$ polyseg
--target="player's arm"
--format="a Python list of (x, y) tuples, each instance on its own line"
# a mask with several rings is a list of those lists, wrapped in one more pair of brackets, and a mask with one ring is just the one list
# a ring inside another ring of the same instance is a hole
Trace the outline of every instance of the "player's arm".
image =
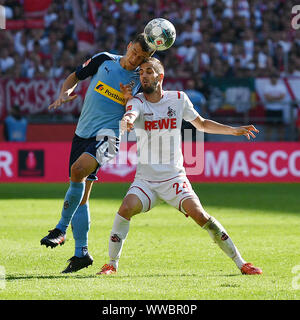
[(72, 93), (75, 89), (79, 80), (76, 75), (75, 72), (73, 72), (67, 77), (62, 86), (58, 99), (49, 106), (49, 110), (50, 109), (54, 108), (55, 109), (67, 102), (74, 100), (77, 96), (76, 94), (71, 96)]
[(126, 111), (121, 121), (121, 134), (123, 134), (127, 131), (128, 132), (132, 130), (133, 129), (135, 120), (137, 119), (140, 113), (140, 107), (139, 102), (140, 104), (140, 99), (138, 98), (136, 99), (134, 98), (129, 100), (126, 106)]
[(220, 134), (229, 135), (240, 136), (245, 135), (249, 141), (251, 135), (252, 139), (256, 137), (254, 133), (253, 132), (259, 133), (258, 132), (260, 131), (257, 129), (252, 125), (250, 125), (235, 127), (230, 126), (219, 123), (212, 120), (206, 119), (202, 117), (199, 114), (195, 120), (191, 121), (192, 125), (198, 130), (213, 134)]
[(123, 117), (121, 121), (121, 131), (122, 135), (126, 131), (128, 132), (132, 130), (134, 126), (134, 121), (136, 120), (137, 116), (136, 114), (132, 113), (126, 113)]
[(133, 97), (132, 92), (132, 86), (129, 84), (123, 85), (125, 84), (120, 83), (120, 89), (124, 97), (125, 101), (125, 107), (127, 103), (130, 99), (134, 98)]
[(107, 60), (111, 60), (111, 57), (104, 53), (100, 53), (95, 55), (89, 59), (81, 65), (77, 67), (75, 72), (71, 73), (64, 82), (57, 100), (49, 106), (49, 109), (56, 108), (60, 106), (64, 103), (74, 100), (77, 96), (76, 94), (71, 96), (72, 92), (74, 91), (76, 87), (78, 82), (96, 74), (100, 65)]

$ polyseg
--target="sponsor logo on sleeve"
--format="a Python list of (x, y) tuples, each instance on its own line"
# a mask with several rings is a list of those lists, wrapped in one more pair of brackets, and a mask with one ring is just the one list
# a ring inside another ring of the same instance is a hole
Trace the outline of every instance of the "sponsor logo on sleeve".
[(91, 59), (92, 58), (89, 59), (85, 62), (83, 63), (82, 67), (84, 68), (85, 67), (90, 63)]

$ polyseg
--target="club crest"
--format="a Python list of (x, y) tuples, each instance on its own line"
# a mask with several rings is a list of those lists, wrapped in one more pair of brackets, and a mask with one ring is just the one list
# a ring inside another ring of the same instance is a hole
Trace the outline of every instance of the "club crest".
[(176, 111), (170, 107), (168, 107), (167, 117), (168, 116), (170, 118), (176, 116)]

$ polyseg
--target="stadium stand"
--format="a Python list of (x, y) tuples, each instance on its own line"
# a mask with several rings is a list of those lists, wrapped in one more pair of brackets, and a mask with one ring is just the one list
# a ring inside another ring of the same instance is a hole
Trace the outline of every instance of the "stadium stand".
[[(291, 27), (291, 9), (295, 1), (277, 0), (273, 1), (251, 0), (174, 0), (146, 0), (142, 1), (124, 0), (83, 1), (79, 0), (52, 0), (39, 1), (45, 6), (35, 9), (29, 0), (0, 0), (0, 5), (5, 6), (7, 23), (6, 30), (1, 30), (0, 45), (0, 92), (17, 96), (11, 93), (10, 80), (15, 80), (15, 86), (26, 84), (28, 92), (34, 87), (48, 83), (40, 90), (45, 90), (56, 85), (79, 65), (92, 55), (100, 51), (107, 51), (118, 54), (123, 54), (129, 40), (135, 34), (143, 30), (146, 23), (154, 17), (163, 17), (174, 23), (177, 33), (177, 40), (172, 48), (157, 55), (165, 64), (167, 88), (185, 89), (188, 79), (195, 79), (195, 89), (204, 94), (207, 105), (205, 109), (211, 118), (228, 122), (242, 123), (251, 121), (263, 126), (267, 121), (264, 102), (264, 88), (273, 72), (278, 70), (280, 79), (286, 88), (286, 98), (282, 100), (282, 108), (283, 116), (281, 125), (286, 128), (285, 140), (299, 140), (300, 114), (297, 95), (300, 83), (300, 33)], [(47, 113), (47, 104), (50, 98), (45, 99), (45, 92), (40, 99), (40, 108), (32, 109), (25, 104), (18, 103), (32, 125), (56, 123), (68, 123), (72, 131), (80, 110), (80, 101), (70, 112), (53, 114)], [(9, 98), (2, 99), (1, 123), (11, 107)], [(48, 136), (32, 134), (48, 140)], [(83, 95), (85, 86), (80, 87)], [(40, 98), (36, 97), (32, 101), (36, 101)]]

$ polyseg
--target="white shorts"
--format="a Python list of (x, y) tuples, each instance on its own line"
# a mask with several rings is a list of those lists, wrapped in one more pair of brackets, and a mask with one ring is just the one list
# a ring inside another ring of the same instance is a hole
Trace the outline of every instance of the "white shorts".
[(187, 216), (185, 211), (182, 206), (183, 201), (189, 198), (194, 198), (198, 199), (198, 197), (193, 190), (191, 185), (188, 179), (185, 175), (181, 175), (168, 180), (163, 181), (159, 182), (148, 181), (140, 179), (135, 179), (131, 185), (126, 195), (131, 194), (135, 194), (139, 198), (142, 203), (143, 207), (142, 212), (150, 211), (157, 203), (159, 198), (177, 209), (183, 213)]

